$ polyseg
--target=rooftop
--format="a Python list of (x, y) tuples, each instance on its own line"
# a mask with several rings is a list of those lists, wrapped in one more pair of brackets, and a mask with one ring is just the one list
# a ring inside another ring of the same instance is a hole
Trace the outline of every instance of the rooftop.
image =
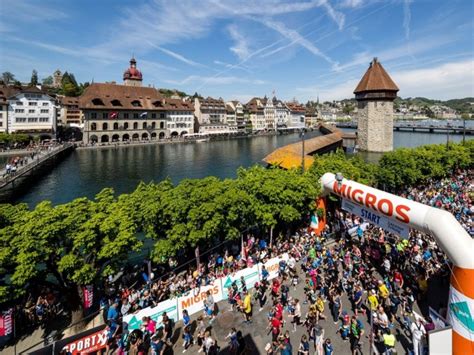
[(390, 77), (381, 64), (375, 57), (369, 67), (354, 91), (354, 94), (370, 91), (394, 91), (396, 92), (400, 90)]

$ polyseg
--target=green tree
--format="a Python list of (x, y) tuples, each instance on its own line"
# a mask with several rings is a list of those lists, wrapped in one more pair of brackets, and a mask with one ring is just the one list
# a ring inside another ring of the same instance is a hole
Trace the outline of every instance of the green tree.
[(38, 83), (38, 74), (36, 70), (34, 69), (33, 69), (31, 78), (30, 83), (31, 86), (36, 86)]
[(42, 80), (42, 84), (46, 86), (52, 86), (53, 84), (53, 77), (51, 76), (49, 76), (43, 79)]
[(9, 85), (13, 83), (15, 80), (15, 75), (8, 71), (2, 73), (2, 80), (5, 85)]

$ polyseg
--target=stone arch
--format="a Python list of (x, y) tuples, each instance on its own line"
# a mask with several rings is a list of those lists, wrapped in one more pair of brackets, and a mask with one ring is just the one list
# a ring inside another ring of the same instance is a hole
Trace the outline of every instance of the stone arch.
[(124, 124), (124, 130), (127, 130), (129, 128), (129, 124), (130, 123), (126, 122)]
[(101, 143), (105, 143), (109, 142), (109, 136), (107, 135), (102, 135), (101, 138)]
[(141, 138), (143, 140), (148, 140), (148, 133), (144, 132), (146, 133), (142, 133)]
[(160, 132), (159, 135), (159, 139), (164, 139), (165, 137), (165, 133), (164, 132)]
[(161, 121), (160, 124), (160, 129), (164, 129), (165, 127), (165, 125), (163, 121)]
[(98, 138), (97, 135), (91, 135), (89, 139), (90, 142), (98, 142)]
[(142, 129), (147, 129), (147, 124), (148, 123), (144, 122), (142, 124)]
[(104, 122), (102, 125), (102, 130), (108, 130), (108, 123)]
[(112, 137), (112, 142), (116, 142), (120, 140), (120, 136), (118, 134), (114, 134)]
[(132, 141), (138, 141), (139, 139), (139, 135), (138, 133), (134, 133), (132, 136)]
[(138, 129), (138, 122), (134, 122), (133, 125), (133, 129)]
[(157, 134), (158, 133), (154, 132), (152, 133), (151, 134), (151, 140), (156, 140), (157, 136)]
[(113, 126), (113, 130), (118, 130), (119, 128), (119, 126), (118, 122), (114, 122)]
[(181, 134), (181, 136), (183, 136), (189, 132), (185, 131), (182, 131)]
[(171, 133), (171, 137), (178, 137), (179, 136), (178, 132), (174, 131)]
[(92, 131), (96, 131), (97, 129), (97, 125), (94, 121), (92, 124), (91, 122), (91, 129)]
[(122, 141), (129, 141), (130, 139), (130, 138), (129, 134), (124, 134), (122, 137)]

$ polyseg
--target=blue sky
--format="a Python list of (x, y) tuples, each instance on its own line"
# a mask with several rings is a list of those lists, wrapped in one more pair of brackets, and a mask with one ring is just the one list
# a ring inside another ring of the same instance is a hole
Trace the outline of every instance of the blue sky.
[(49, 75), (56, 69), (73, 72), (79, 81), (121, 81), (130, 57), (134, 55), (143, 74), (145, 85), (177, 89), (192, 93), (245, 101), (254, 96), (272, 95), (273, 90), (282, 99), (314, 100), (319, 96), (321, 100), (349, 98), (372, 58), (377, 56), (399, 87), (401, 97), (422, 96), (441, 99), (474, 96), (473, 0), (268, 0), (251, 1), (203, 0), (199, 1), (123, 0), (0, 0), (0, 71), (12, 71), (19, 80), (29, 81), (32, 69), (38, 70), (41, 79)]

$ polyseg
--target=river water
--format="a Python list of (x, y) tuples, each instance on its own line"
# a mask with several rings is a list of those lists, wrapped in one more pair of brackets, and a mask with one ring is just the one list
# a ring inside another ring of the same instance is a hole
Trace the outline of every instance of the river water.
[[(132, 192), (139, 182), (159, 181), (169, 176), (175, 184), (185, 178), (200, 178), (212, 175), (222, 178), (234, 178), (238, 167), (248, 167), (261, 162), (264, 157), (278, 147), (300, 140), (298, 133), (274, 136), (263, 136), (197, 143), (185, 143), (135, 146), (95, 149), (79, 149), (73, 152), (47, 173), (29, 182), (27, 186), (17, 191), (4, 202), (26, 202), (32, 207), (42, 200), (50, 200), (55, 204), (63, 203), (82, 196), (91, 198), (105, 187), (111, 187), (118, 193)], [(402, 132), (394, 131), (394, 147), (412, 147), (426, 144), (445, 143), (447, 139), (445, 134)], [(462, 135), (450, 135), (450, 141), (462, 141)], [(308, 132), (305, 138), (310, 138), (320, 134), (317, 132)], [(376, 160), (377, 156), (365, 156), (369, 160)], [(355, 131), (349, 129), (344, 131)]]

